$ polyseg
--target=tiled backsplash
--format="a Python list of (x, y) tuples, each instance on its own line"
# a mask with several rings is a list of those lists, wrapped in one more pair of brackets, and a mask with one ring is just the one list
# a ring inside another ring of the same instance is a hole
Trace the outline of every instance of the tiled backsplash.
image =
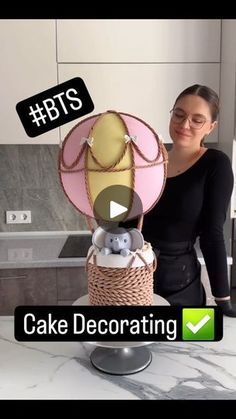
[[(0, 145), (0, 232), (7, 232), (36, 231), (65, 231), (88, 230), (84, 216), (76, 210), (66, 197), (61, 186), (58, 174), (58, 157), (59, 149), (58, 145)], [(6, 224), (6, 219), (5, 212), (8, 210), (30, 210), (32, 217), (32, 224)]]
[[(58, 165), (59, 145), (28, 145), (0, 145), (0, 232), (14, 232), (41, 231), (45, 232), (56, 231), (72, 231), (89, 230), (85, 218), (70, 202), (65, 195), (61, 185), (58, 173)], [(32, 222), (29, 224), (6, 224), (6, 211), (31, 210)], [(208, 144), (209, 147), (218, 148), (218, 144)], [(168, 151), (172, 144), (165, 144)]]

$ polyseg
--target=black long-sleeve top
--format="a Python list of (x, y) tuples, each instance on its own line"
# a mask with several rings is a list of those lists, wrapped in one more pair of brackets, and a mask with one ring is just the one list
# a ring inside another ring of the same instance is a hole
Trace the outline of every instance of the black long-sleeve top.
[(149, 241), (153, 247), (158, 247), (158, 239), (171, 242), (188, 241), (192, 241), (195, 243), (197, 237), (199, 237), (200, 246), (205, 262), (211, 286), (212, 294), (216, 297), (223, 297), (230, 294), (228, 281), (227, 264), (227, 258), (224, 240), (223, 226), (226, 218), (226, 214), (232, 193), (234, 179), (230, 160), (226, 154), (221, 151), (213, 149), (208, 149), (195, 164), (181, 174), (173, 177), (167, 178), (165, 187), (162, 195), (160, 199), (151, 211), (144, 215), (144, 222), (142, 232), (146, 241)]

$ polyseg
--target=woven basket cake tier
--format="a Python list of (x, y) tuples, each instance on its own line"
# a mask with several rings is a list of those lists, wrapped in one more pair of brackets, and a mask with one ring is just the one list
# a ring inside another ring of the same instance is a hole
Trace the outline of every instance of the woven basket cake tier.
[(88, 287), (89, 301), (91, 305), (103, 306), (110, 305), (114, 306), (121, 305), (153, 305), (153, 274), (156, 268), (156, 260), (155, 255), (149, 243), (146, 242), (142, 250), (138, 250), (130, 255), (125, 257), (119, 254), (103, 255), (93, 246), (91, 246), (88, 253), (87, 262)]

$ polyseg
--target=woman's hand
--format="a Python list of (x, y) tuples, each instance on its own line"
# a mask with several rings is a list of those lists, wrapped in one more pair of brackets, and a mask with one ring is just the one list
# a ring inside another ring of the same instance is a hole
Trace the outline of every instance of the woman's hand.
[(223, 314), (229, 317), (236, 317), (236, 307), (235, 303), (234, 306), (231, 301), (232, 300), (218, 300), (216, 299), (215, 301), (218, 306), (222, 308)]

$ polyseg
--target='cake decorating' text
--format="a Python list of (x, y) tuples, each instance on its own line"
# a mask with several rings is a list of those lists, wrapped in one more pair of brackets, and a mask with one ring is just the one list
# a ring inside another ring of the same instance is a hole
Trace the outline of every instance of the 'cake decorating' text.
[(223, 335), (223, 326), (222, 313), (220, 307), (192, 308), (187, 308), (171, 306), (70, 306), (18, 306), (15, 310), (15, 338), (19, 341), (76, 341), (93, 342), (100, 341), (123, 342), (128, 341), (133, 342), (144, 341), (148, 342), (163, 341), (204, 340), (221, 340)]

